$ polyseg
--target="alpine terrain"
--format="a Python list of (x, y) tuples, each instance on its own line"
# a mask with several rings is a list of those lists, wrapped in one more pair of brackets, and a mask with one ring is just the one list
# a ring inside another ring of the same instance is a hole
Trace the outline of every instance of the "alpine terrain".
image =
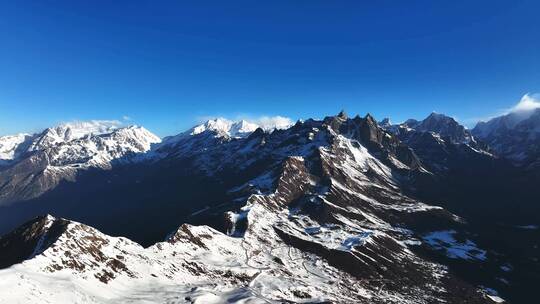
[(161, 139), (142, 127), (99, 121), (64, 124), (39, 133), (0, 137), (0, 303), (504, 303), (532, 303), (537, 296), (534, 286), (540, 279), (538, 184), (538, 124), (540, 116), (538, 110), (525, 117), (503, 116), (468, 130), (450, 117), (435, 113), (420, 121), (411, 119), (396, 125), (386, 119), (378, 123), (371, 115), (348, 117), (344, 111), (334, 116), (263, 127), (248, 121), (210, 120), (183, 133)]

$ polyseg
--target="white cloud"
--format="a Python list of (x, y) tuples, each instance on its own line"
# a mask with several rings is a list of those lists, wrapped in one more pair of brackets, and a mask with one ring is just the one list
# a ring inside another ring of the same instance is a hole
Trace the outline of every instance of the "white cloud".
[(133, 119), (129, 116), (125, 115), (123, 117), (122, 115), (122, 120), (126, 121), (130, 121)]
[(293, 124), (294, 123), (290, 118), (281, 116), (263, 116), (258, 118), (253, 121), (252, 122), (258, 125), (262, 128), (266, 130), (273, 129), (283, 129), (287, 128)]
[(527, 112), (535, 109), (540, 108), (540, 99), (538, 95), (535, 95), (525, 94), (517, 104), (508, 111), (511, 112)]
[(121, 121), (117, 120), (85, 120), (87, 121), (81, 120), (72, 120), (74, 121), (69, 121), (61, 123), (59, 124), (62, 126), (66, 126), (78, 128), (88, 127), (89, 128), (95, 127), (96, 128), (103, 127), (107, 127), (112, 128), (119, 127), (123, 124)]
[(464, 120), (465, 124), (473, 125), (473, 123), (482, 122), (486, 122), (494, 118), (512, 113), (520, 114), (521, 119), (527, 118), (532, 110), (540, 108), (540, 95), (527, 93), (523, 96), (517, 104), (510, 108), (500, 109), (493, 114), (482, 117), (469, 118)]
[(92, 120), (84, 121), (76, 120), (62, 123), (58, 126), (69, 127), (71, 130), (71, 138), (80, 138), (89, 134), (102, 134), (109, 133), (118, 128), (122, 126), (122, 122), (115, 120)]

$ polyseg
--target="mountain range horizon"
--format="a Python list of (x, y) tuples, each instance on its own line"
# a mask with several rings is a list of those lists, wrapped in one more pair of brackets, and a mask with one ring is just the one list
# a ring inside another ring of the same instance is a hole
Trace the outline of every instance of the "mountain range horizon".
[[(521, 97), (520, 101), (513, 106), (505, 109), (493, 109), (490, 114), (481, 118), (465, 118), (465, 122), (460, 121), (460, 119), (451, 115), (447, 115), (464, 125), (467, 128), (471, 129), (480, 123), (486, 122), (494, 118), (506, 115), (512, 113), (529, 113), (540, 107), (540, 100), (537, 94), (527, 93)], [(291, 124), (295, 121), (303, 119), (301, 118), (294, 119), (285, 116), (277, 115), (273, 116), (263, 115), (258, 116), (242, 114), (235, 117), (230, 117), (217, 115), (213, 116), (203, 116), (196, 119), (194, 125), (202, 124), (210, 120), (219, 119), (230, 121), (245, 121), (263, 126), (267, 124), (270, 128), (273, 125), (283, 125)], [(123, 126), (139, 125), (132, 123), (133, 118), (128, 116), (124, 116), (118, 119), (102, 119), (74, 120), (59, 122), (54, 125), (59, 126), (67, 124), (88, 123), (96, 123), (118, 127)], [(40, 130), (21, 130), (18, 132), (7, 134), (0, 134), (0, 137), (5, 136), (12, 136), (22, 134), (30, 134), (37, 133), (46, 128), (45, 127)], [(382, 115), (382, 119), (387, 119), (393, 122), (392, 118)], [(434, 110), (430, 113), (446, 114), (447, 113), (439, 112)], [(403, 123), (412, 118), (410, 117), (397, 124)], [(175, 134), (164, 134), (160, 137), (170, 136)], [(371, 114), (367, 111), (366, 114)], [(341, 109), (344, 111), (347, 109)]]
[[(246, 256), (258, 256), (262, 244), (270, 240), (272, 249), (257, 259), (263, 269), (287, 273), (295, 259), (274, 251), (284, 244), (302, 252), (304, 263), (330, 263), (319, 270), (321, 275), (338, 279), (329, 270), (335, 268), (346, 281), (373, 276), (386, 278), (400, 273), (405, 279), (382, 295), (378, 295), (379, 283), (364, 284), (365, 291), (346, 295), (359, 301), (376, 298), (384, 304), (393, 296), (406, 297), (413, 303), (421, 303), (423, 298), (462, 303), (464, 296), (479, 303), (502, 302), (504, 298), (519, 301), (530, 298), (530, 287), (536, 275), (535, 249), (523, 252), (531, 262), (523, 263), (525, 256), (513, 256), (514, 239), (519, 238), (523, 249), (533, 246), (539, 223), (536, 184), (540, 176), (540, 149), (530, 149), (531, 145), (540, 146), (540, 109), (528, 109), (527, 115), (511, 113), (493, 119), (470, 130), (446, 115), (434, 113), (422, 120), (410, 119), (394, 125), (387, 118), (377, 122), (372, 115), (350, 117), (342, 110), (337, 115), (261, 127), (245, 120), (212, 119), (180, 133), (162, 139), (140, 126), (121, 126), (111, 122), (81, 122), (49, 128), (38, 134), (0, 138), (0, 210), (4, 220), (0, 224), (0, 255), (7, 282), (17, 282), (18, 265), (28, 265), (26, 272), (47, 274), (54, 281), (57, 272), (92, 286), (128, 284), (163, 276), (159, 289), (163, 291), (185, 270), (207, 280), (233, 270), (232, 293), (220, 288), (216, 299), (237, 297), (259, 301), (275, 301), (274, 296), (256, 291), (244, 292), (235, 282), (254, 282), (253, 273), (207, 260), (206, 255), (219, 249), (219, 258), (252, 270), (251, 262), (239, 261), (228, 253), (240, 242), (248, 242)], [(308, 290), (272, 289), (294, 302), (302, 298), (341, 301), (338, 289), (316, 283), (309, 271), (305, 281), (296, 281)], [(149, 278), (144, 261), (155, 261), (155, 254), (168, 256), (177, 271), (157, 267)], [(439, 273), (444, 278), (435, 289), (413, 296), (408, 291), (424, 285), (431, 273)], [(203, 264), (188, 266), (181, 263), (183, 254), (197, 257)], [(41, 284), (38, 289), (62, 297), (73, 297)], [(188, 297), (206, 299), (210, 294), (181, 291)], [(185, 248), (176, 257), (179, 241), (187, 246), (201, 247), (201, 251)], [(261, 278), (260, 287), (275, 284), (271, 275), (268, 281)], [(92, 289), (82, 288), (81, 294), (96, 297)], [(518, 199), (521, 208), (504, 213)], [(198, 279), (189, 279), (198, 284), (204, 291), (209, 286)], [(370, 268), (385, 261), (385, 270)], [(324, 297), (321, 290), (334, 290)], [(499, 242), (491, 242), (496, 234)], [(460, 285), (461, 292), (452, 289)]]

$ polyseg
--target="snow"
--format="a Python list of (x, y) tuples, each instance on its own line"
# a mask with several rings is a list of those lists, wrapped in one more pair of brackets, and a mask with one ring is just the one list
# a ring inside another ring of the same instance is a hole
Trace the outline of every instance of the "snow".
[[(22, 176), (28, 176), (28, 183), (14, 183), (3, 189), (8, 189), (4, 196), (8, 201), (14, 197), (18, 201), (34, 198), (55, 187), (62, 181), (75, 181), (79, 170), (85, 170), (90, 168), (111, 169), (114, 165), (131, 163), (145, 159), (141, 156), (150, 150), (155, 144), (159, 143), (161, 139), (144, 128), (138, 126), (118, 127), (115, 122), (99, 121), (91, 121), (65, 124), (46, 130), (39, 134), (30, 136), (22, 135), (12, 138), (5, 137), (0, 143), (2, 151), (2, 157), (10, 158), (11, 160), (0, 159), (0, 165), (9, 164), (5, 174), (4, 183), (9, 180), (13, 171)], [(28, 164), (37, 164), (29, 167)], [(27, 191), (30, 187), (33, 191)]]
[(44, 245), (45, 240), (47, 236), (47, 233), (52, 224), (54, 219), (49, 215), (47, 215), (46, 220), (45, 218), (46, 222), (44, 229), (46, 232), (42, 234), (29, 258), (31, 259), (35, 257), (39, 254), (43, 252), (45, 250)]
[(60, 135), (63, 133), (66, 141), (81, 138), (90, 134), (97, 135), (105, 134), (110, 133), (119, 128), (121, 124), (121, 122), (114, 120), (92, 120), (90, 121), (78, 121), (66, 123), (60, 125), (53, 129)]
[(64, 123), (55, 127), (49, 128), (37, 136), (28, 149), (28, 151), (37, 151), (52, 147), (58, 144), (65, 143), (74, 140), (83, 138), (88, 136), (108, 134), (119, 128), (121, 123), (117, 121), (97, 120), (93, 120), (91, 121), (79, 121), (67, 123)]
[(497, 291), (491, 288), (486, 287), (482, 287), (482, 288), (486, 294), (487, 297), (491, 300), (496, 303), (505, 303), (506, 301), (502, 298), (499, 296)]
[(362, 246), (373, 233), (371, 232), (364, 232), (360, 234), (355, 236), (349, 237), (343, 241), (341, 245), (338, 249), (341, 250), (346, 251), (350, 251), (356, 246)]
[(505, 265), (500, 266), (500, 269), (504, 271), (505, 272), (509, 272), (513, 270), (513, 266), (509, 264), (505, 264)]
[(203, 124), (197, 126), (188, 131), (190, 135), (195, 135), (200, 134), (206, 131), (212, 131), (216, 133), (216, 136), (221, 136), (226, 135), (233, 138), (239, 138), (246, 137), (258, 128), (259, 126), (253, 123), (247, 122), (246, 120), (242, 120), (237, 122), (231, 121), (227, 119), (221, 118), (217, 118), (212, 120), (209, 120)]
[(28, 134), (19, 134), (15, 135), (11, 135), (5, 136), (0, 137), (0, 160), (12, 160), (18, 156), (17, 149), (21, 144), (28, 140), (31, 136)]
[[(109, 162), (115, 158), (119, 158), (130, 152), (140, 153), (149, 151), (153, 144), (159, 143), (161, 139), (144, 128), (136, 126), (120, 127), (120, 121), (93, 120), (65, 123), (55, 127), (47, 129), (40, 134), (32, 135), (23, 134), (0, 137), (0, 159), (10, 160), (15, 158), (15, 153), (21, 154), (25, 152), (46, 151), (53, 163), (73, 163), (73, 159), (89, 159), (89, 166), (96, 163)], [(31, 140), (22, 152), (16, 150), (23, 142)]]
[(57, 143), (55, 149), (47, 150), (49, 157), (51, 163), (56, 166), (84, 167), (95, 167), (106, 168), (110, 167), (112, 161), (134, 153), (143, 153), (149, 151), (153, 144), (160, 142), (160, 138), (141, 127), (132, 126), (118, 129), (110, 133), (98, 135), (93, 135), (82, 138), (75, 139), (61, 143)]
[(462, 242), (457, 241), (454, 236), (458, 233), (453, 230), (449, 230), (445, 231), (436, 231), (426, 234), (423, 238), (426, 244), (435, 249), (445, 251), (448, 257), (454, 259), (477, 260), (486, 260), (486, 251), (478, 248), (475, 243), (469, 240)]

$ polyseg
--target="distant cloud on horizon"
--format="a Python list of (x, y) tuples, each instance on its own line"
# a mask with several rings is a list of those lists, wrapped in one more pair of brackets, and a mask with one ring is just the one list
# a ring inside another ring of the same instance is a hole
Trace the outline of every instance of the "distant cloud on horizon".
[(494, 118), (512, 113), (521, 113), (530, 111), (536, 109), (540, 108), (540, 94), (534, 93), (536, 94), (527, 93), (521, 97), (521, 99), (514, 106), (509, 108), (501, 109), (494, 114), (484, 117), (474, 117), (465, 119), (460, 122), (464, 124), (469, 127), (473, 127), (479, 122), (486, 122)]
[(508, 110), (508, 113), (515, 112), (523, 112), (530, 111), (535, 109), (540, 108), (540, 95), (538, 94), (534, 94), (526, 93), (521, 99), (515, 106)]
[(258, 125), (262, 128), (265, 129), (269, 129), (273, 128), (282, 129), (292, 125), (294, 122), (290, 118), (277, 115), (279, 116), (262, 116), (254, 120), (253, 122)]

